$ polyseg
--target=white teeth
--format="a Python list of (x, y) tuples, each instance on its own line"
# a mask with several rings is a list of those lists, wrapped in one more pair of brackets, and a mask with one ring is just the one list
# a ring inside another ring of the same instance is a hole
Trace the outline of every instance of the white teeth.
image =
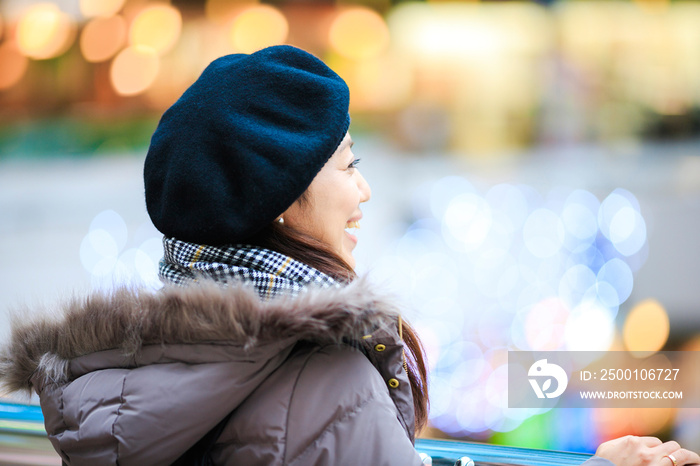
[(353, 228), (360, 229), (360, 226), (359, 221), (352, 221), (346, 223), (346, 229)]

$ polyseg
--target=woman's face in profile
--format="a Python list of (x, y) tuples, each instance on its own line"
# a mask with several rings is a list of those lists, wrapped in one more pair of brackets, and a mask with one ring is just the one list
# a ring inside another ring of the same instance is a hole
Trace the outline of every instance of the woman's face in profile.
[(314, 179), (307, 190), (304, 202), (297, 201), (282, 215), (284, 224), (316, 238), (331, 246), (351, 267), (355, 268), (355, 261), (352, 252), (357, 243), (357, 238), (345, 229), (358, 227), (362, 215), (359, 204), (370, 199), (371, 193), (370, 187), (355, 166), (358, 161), (352, 151), (353, 143), (348, 132), (337, 149)]

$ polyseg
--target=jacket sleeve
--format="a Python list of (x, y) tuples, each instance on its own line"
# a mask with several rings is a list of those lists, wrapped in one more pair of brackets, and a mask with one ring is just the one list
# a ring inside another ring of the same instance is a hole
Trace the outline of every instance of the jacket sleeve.
[(389, 388), (377, 371), (362, 353), (347, 346), (328, 346), (310, 354), (298, 377), (292, 397), (288, 415), (287, 438), (284, 464), (292, 466), (303, 465), (421, 465), (421, 460), (399, 418), (399, 413), (389, 394)]

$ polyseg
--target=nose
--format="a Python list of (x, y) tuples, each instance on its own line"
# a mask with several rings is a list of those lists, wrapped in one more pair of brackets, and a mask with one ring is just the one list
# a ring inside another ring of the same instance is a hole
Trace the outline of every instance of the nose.
[(356, 170), (357, 180), (357, 185), (360, 192), (360, 203), (369, 201), (371, 197), (371, 189), (369, 185), (365, 179), (359, 171), (360, 170)]

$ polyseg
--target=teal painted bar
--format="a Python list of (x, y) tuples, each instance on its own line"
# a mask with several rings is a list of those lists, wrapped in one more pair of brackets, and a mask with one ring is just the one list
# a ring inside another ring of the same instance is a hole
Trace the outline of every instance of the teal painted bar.
[(478, 465), (485, 463), (489, 464), (527, 466), (560, 466), (579, 465), (591, 457), (591, 454), (554, 451), (475, 443), (445, 440), (425, 439), (416, 439), (416, 446), (417, 450), (432, 457), (434, 466), (443, 465), (453, 465), (457, 459), (466, 456), (473, 460)]
[(8, 402), (4, 401), (0, 403), (0, 432), (38, 436), (46, 436), (43, 415), (39, 406)]
[(5, 402), (0, 402), (0, 419), (6, 420), (10, 419), (14, 420), (29, 421), (37, 421), (43, 423), (44, 420), (43, 415), (39, 406)]

